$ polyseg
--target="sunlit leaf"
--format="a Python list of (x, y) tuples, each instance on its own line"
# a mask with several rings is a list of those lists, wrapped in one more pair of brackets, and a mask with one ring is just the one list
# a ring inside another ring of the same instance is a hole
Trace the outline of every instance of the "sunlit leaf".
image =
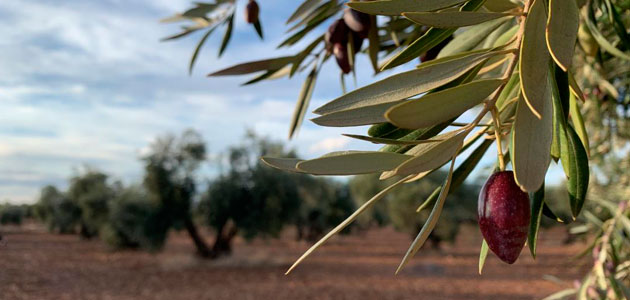
[(347, 3), (348, 6), (358, 11), (373, 15), (383, 15), (396, 16), (400, 15), (404, 12), (416, 12), (431, 11), (455, 5), (463, 2), (466, 0), (424, 0), (420, 1), (414, 0), (380, 0), (378, 1), (360, 2), (356, 1)]
[(227, 46), (231, 38), (232, 34), (234, 19), (234, 13), (231, 14), (226, 21), (227, 25), (225, 33), (220, 47), (219, 50), (218, 56), (221, 57)]
[(462, 12), (458, 11), (454, 12), (447, 11), (449, 12), (426, 12), (402, 13), (405, 17), (416, 23), (433, 27), (442, 28), (455, 28), (474, 25), (511, 15), (508, 13), (486, 12)]
[(435, 63), (424, 66), (421, 65), (418, 69), (400, 73), (356, 90), (342, 96), (330, 102), (313, 111), (318, 114), (323, 114), (365, 106), (397, 101), (421, 94), (430, 90), (441, 86), (455, 79), (468, 71), (487, 58), (501, 53), (505, 53), (505, 51), (488, 52), (474, 53), (466, 56), (460, 57), (450, 60), (445, 59)]
[(513, 2), (509, 0), (486, 0), (484, 4), (484, 7), (490, 11), (495, 12), (502, 12), (514, 9), (518, 7), (518, 5)]
[(368, 52), (370, 59), (371, 63), (375, 73), (379, 73), (380, 69), (378, 63), (378, 53), (380, 50), (380, 40), (378, 30), (377, 20), (375, 16), (370, 16), (370, 24), (371, 26), (368, 35), (368, 39), (369, 43)]
[(593, 22), (589, 17), (584, 14), (582, 19), (588, 28), (590, 32), (593, 37), (601, 47), (602, 49), (615, 56), (622, 59), (626, 60), (630, 60), (630, 55), (625, 53), (617, 48), (611, 43), (610, 43)]
[(542, 119), (538, 119), (527, 106), (522, 96), (519, 99), (516, 116), (513, 127), (512, 140), (513, 146), (511, 158), (514, 170), (516, 182), (525, 192), (534, 192), (538, 190), (543, 183), (546, 175), (550, 160), (550, 155), (552, 139), (552, 119), (553, 109), (551, 101), (551, 93), (548, 82), (546, 82), (546, 91), (542, 98), (535, 98), (542, 103), (536, 103), (536, 106), (541, 108), (542, 115)]
[(288, 19), (286, 23), (290, 23), (300, 18), (307, 13), (315, 8), (322, 0), (305, 0), (293, 13)]
[(558, 65), (566, 72), (569, 70), (572, 62), (579, 24), (579, 10), (576, 1), (570, 0), (549, 0), (549, 15), (547, 20), (546, 35), (547, 44), (550, 54)]
[(333, 236), (338, 233), (351, 223), (362, 213), (366, 210), (373, 206), (376, 202), (383, 198), (388, 192), (400, 185), (404, 183), (408, 178), (403, 178), (403, 179), (395, 183), (384, 189), (369, 200), (367, 201), (360, 207), (351, 215), (317, 242), (312, 246), (299, 258), (296, 261), (287, 271), (285, 274), (289, 273), (314, 251), (321, 246)]
[(489, 247), (484, 238), (482, 241), (482, 245), (480, 251), (479, 262), (478, 267), (478, 271), (481, 276), (483, 269), (483, 268), (485, 264), (485, 260), (486, 260), (489, 248)]
[(412, 140), (392, 139), (382, 138), (366, 136), (350, 134), (342, 134), (345, 136), (378, 144), (402, 145), (415, 145), (427, 143), (432, 143), (442, 141), (440, 140)]
[(485, 99), (502, 84), (505, 82), (501, 79), (485, 79), (458, 86), (438, 92), (425, 95), (421, 98), (401, 103), (389, 109), (385, 115), (388, 120), (395, 125), (402, 128), (420, 128), (434, 125), (458, 116), (467, 110), (480, 103)]
[(465, 137), (465, 133), (448, 133), (435, 138), (444, 139), (442, 142), (417, 145), (405, 153), (409, 155), (413, 155), (413, 158), (409, 159), (393, 170), (392, 175), (403, 175), (416, 174), (435, 169), (439, 167), (450, 159), (461, 146)]
[(398, 274), (422, 246), (436, 225), (443, 209), (446, 198), (448, 194), (452, 178), (455, 161), (455, 154), (453, 152), (452, 161), (448, 175), (438, 198), (427, 220), (417, 236), (414, 240), (397, 269), (395, 274)]
[(532, 257), (536, 259), (536, 247), (538, 235), (544, 204), (545, 191), (545, 187), (544, 183), (537, 191), (533, 193), (528, 193), (531, 201), (531, 218), (529, 227), (527, 243), (529, 247)]
[(248, 74), (261, 71), (272, 70), (276, 70), (280, 69), (288, 64), (293, 62), (295, 58), (294, 56), (286, 56), (282, 57), (276, 58), (250, 62), (239, 64), (210, 74), (207, 76), (218, 76), (239, 75)]
[(589, 168), (588, 157), (580, 139), (572, 126), (567, 126), (567, 140), (568, 144), (566, 149), (569, 152), (562, 156), (562, 164), (568, 164), (569, 170), (567, 186), (572, 214), (574, 218), (578, 216), (584, 204), (589, 181)]
[(363, 106), (335, 112), (323, 115), (310, 120), (321, 126), (338, 127), (342, 127), (366, 125), (387, 122), (385, 115), (386, 111), (392, 107), (407, 100), (399, 100), (401, 101), (389, 102), (367, 106)]
[(509, 19), (504, 17), (470, 27), (465, 31), (460, 34), (455, 35), (454, 39), (441, 50), (438, 56), (438, 58), (446, 57), (455, 54), (472, 49), (478, 45), (489, 35)]
[(297, 131), (302, 123), (304, 116), (305, 115), (312, 96), (316, 81), (319, 69), (316, 64), (313, 69), (306, 78), (299, 95), (299, 97), (295, 107), (292, 119), (290, 126), (289, 135), (290, 140)]
[(304, 160), (300, 159), (294, 158), (280, 158), (266, 157), (262, 157), (261, 160), (266, 164), (271, 167), (285, 171), (297, 172), (298, 173), (304, 173), (298, 169), (297, 170), (296, 165)]
[(383, 152), (344, 151), (335, 153), (318, 158), (310, 160), (303, 161), (297, 164), (297, 169), (310, 174), (319, 175), (347, 175), (366, 174), (391, 170), (413, 157), (409, 155), (395, 153)]
[[(549, 101), (550, 97), (548, 79), (549, 64), (550, 56), (545, 46), (545, 34), (546, 20), (545, 9), (543, 0), (536, 0), (532, 5), (525, 22), (525, 26), (520, 53), (520, 61), (521, 87), (525, 102), (529, 107), (537, 118), (542, 118), (543, 104)], [(532, 189), (537, 191), (537, 188)]]
[(577, 133), (585, 149), (588, 156), (590, 156), (589, 138), (586, 129), (583, 118), (577, 103), (576, 97), (572, 93), (570, 100), (570, 114), (572, 122)]
[(213, 27), (208, 30), (200, 40), (197, 45), (191, 58), (189, 65), (189, 74), (192, 74), (193, 68), (199, 53), (202, 47), (205, 43), (207, 39), (212, 33), (216, 27)]
[[(398, 66), (418, 57), (422, 54), (440, 43), (452, 35), (455, 31), (455, 29), (448, 29), (430, 28), (427, 32), (385, 63), (381, 69), (384, 70)], [(484, 1), (485, 0), (471, 0), (464, 5), (459, 11), (475, 11), (481, 7)], [(425, 3), (424, 2), (413, 1), (417, 3)], [(374, 3), (372, 2), (363, 2), (366, 3)]]

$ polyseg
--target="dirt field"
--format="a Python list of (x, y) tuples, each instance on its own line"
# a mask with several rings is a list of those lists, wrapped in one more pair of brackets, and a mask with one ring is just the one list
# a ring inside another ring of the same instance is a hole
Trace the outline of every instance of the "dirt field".
[[(582, 273), (567, 259), (581, 249), (582, 243), (567, 246), (563, 245), (564, 231), (560, 228), (540, 233), (539, 256), (535, 262), (526, 250), (513, 266), (505, 265), (490, 253), (483, 276), (476, 275), (480, 237), (474, 228), (465, 228), (455, 246), (444, 245), (441, 252), (423, 248), (410, 265), (398, 276), (392, 275), (410, 242), (409, 237), (387, 229), (373, 230), (362, 235), (336, 238), (308, 259), (289, 276), (282, 275), (288, 267), (309, 245), (303, 242), (295, 242), (288, 238), (283, 240), (257, 240), (249, 244), (237, 240), (233, 257), (212, 261), (201, 260), (192, 255), (193, 247), (184, 234), (173, 234), (164, 252), (154, 255), (136, 251), (110, 252), (98, 241), (81, 241), (75, 236), (50, 235), (35, 225), (19, 228), (3, 228), (4, 239), (0, 244), (0, 299), (267, 299), (539, 299), (567, 286)], [(551, 282), (542, 277), (546, 274), (560, 278), (565, 284)]]

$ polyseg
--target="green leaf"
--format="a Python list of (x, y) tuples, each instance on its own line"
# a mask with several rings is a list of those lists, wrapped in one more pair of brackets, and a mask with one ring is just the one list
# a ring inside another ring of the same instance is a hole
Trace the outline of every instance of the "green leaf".
[(193, 68), (199, 53), (202, 47), (205, 43), (207, 39), (212, 33), (216, 28), (217, 27), (212, 27), (205, 33), (198, 43), (191, 58), (189, 65), (189, 75), (191, 75), (193, 70)]
[(381, 1), (360, 2), (356, 1), (347, 3), (348, 6), (358, 11), (373, 15), (379, 15), (398, 16), (405, 12), (418, 12), (438, 10), (439, 9), (456, 5), (465, 1), (466, 0), (424, 0), (420, 1), (414, 0), (379, 0)]
[(248, 85), (259, 82), (263, 80), (272, 80), (281, 78), (290, 75), (291, 67), (289, 65), (277, 70), (271, 70), (264, 73), (260, 75), (255, 77), (248, 81), (242, 84), (243, 86)]
[(262, 41), (264, 39), (262, 26), (260, 20), (257, 20), (257, 21), (253, 23), (253, 25), (255, 29), (256, 32)]
[[(426, 128), (418, 129), (412, 131), (402, 137), (398, 140), (405, 141), (424, 140), (429, 139), (435, 136), (441, 132), (451, 124), (455, 120), (449, 120), (440, 124)], [(387, 145), (378, 151), (389, 152), (404, 153), (412, 148), (412, 146), (391, 145)]]
[(286, 23), (288, 24), (300, 18), (304, 15), (313, 10), (322, 0), (305, 0), (293, 13), (288, 19)]
[(562, 162), (563, 164), (567, 163), (569, 166), (569, 170), (567, 186), (572, 214), (575, 219), (578, 216), (584, 204), (589, 181), (589, 166), (587, 154), (577, 134), (572, 126), (567, 126), (567, 131), (568, 151), (567, 155), (562, 157)]
[(404, 162), (394, 169), (389, 176), (401, 175), (418, 174), (427, 171), (433, 170), (439, 167), (450, 159), (462, 145), (463, 141), (465, 137), (465, 133), (459, 132), (451, 132), (435, 137), (435, 139), (442, 139), (443, 141), (437, 143), (419, 144), (405, 153), (414, 157)]
[(440, 140), (410, 140), (394, 139), (382, 138), (366, 136), (350, 134), (341, 134), (348, 137), (366, 141), (371, 142), (375, 144), (379, 144), (400, 145), (415, 145), (427, 143), (432, 143), (442, 141)]
[(442, 185), (439, 186), (434, 189), (434, 190), (424, 202), (416, 209), (416, 213), (418, 213), (420, 212), (430, 205), (434, 204), (440, 194), (441, 191), (443, 187)]
[(221, 57), (229, 42), (231, 38), (232, 34), (234, 19), (234, 14), (233, 12), (227, 20), (226, 19), (227, 27), (220, 47), (218, 56)]
[(465, 84), (438, 92), (427, 94), (418, 99), (403, 102), (389, 109), (385, 114), (387, 120), (398, 127), (411, 129), (427, 127), (437, 124), (460, 115), (467, 110), (480, 103), (505, 82), (501, 79), (484, 79)]
[(209, 74), (208, 76), (217, 76), (240, 75), (254, 73), (259, 71), (278, 70), (295, 60), (295, 56), (286, 56), (277, 58), (263, 60), (244, 63), (240, 64)]
[(300, 94), (294, 110), (289, 132), (289, 138), (290, 140), (297, 131), (302, 123), (304, 116), (305, 115), (312, 96), (313, 92), (315, 86), (318, 73), (318, 68), (317, 63), (304, 81)]
[(513, 2), (509, 0), (486, 0), (484, 3), (484, 7), (493, 12), (502, 12), (514, 9), (518, 7), (518, 5)]
[(577, 133), (586, 151), (588, 157), (590, 157), (589, 137), (588, 136), (582, 115), (578, 106), (576, 98), (573, 94), (571, 94), (570, 101), (570, 114), (572, 122)]
[(403, 16), (416, 23), (423, 25), (440, 28), (456, 28), (474, 25), (497, 19), (503, 17), (512, 15), (509, 13), (485, 12), (470, 12), (466, 11), (462, 12), (458, 11), (448, 11), (444, 12), (425, 12), (403, 13)]
[(401, 101), (389, 102), (368, 106), (364, 106), (340, 111), (327, 114), (317, 117), (311, 120), (315, 123), (321, 126), (336, 127), (342, 127), (366, 125), (387, 122), (385, 115), (386, 111), (392, 107), (406, 100), (399, 100)]
[(483, 52), (479, 52), (452, 59), (445, 59), (435, 63), (429, 64), (423, 64), (417, 69), (397, 74), (364, 87), (360, 88), (331, 101), (314, 111), (314, 113), (320, 114), (325, 114), (360, 107), (397, 101), (418, 95), (441, 86), (457, 78), (473, 68), (484, 60), (495, 55), (506, 53), (507, 49), (501, 51)]
[(482, 241), (482, 246), (480, 250), (480, 254), (479, 261), (478, 271), (481, 276), (483, 269), (483, 268), (485, 264), (485, 260), (486, 260), (489, 248), (487, 243), (484, 238)]
[(368, 135), (371, 137), (384, 138), (393, 139), (397, 139), (409, 134), (413, 130), (403, 129), (399, 128), (390, 123), (382, 123), (378, 124), (373, 124), (368, 130)]
[(583, 102), (587, 101), (586, 100), (584, 94), (579, 86), (576, 81), (574, 77), (571, 72), (568, 72), (568, 76), (570, 89), (573, 94), (574, 95)]
[(546, 27), (546, 36), (547, 46), (552, 57), (565, 73), (569, 70), (572, 62), (579, 24), (579, 9), (575, 0), (549, 0), (549, 14)]
[(529, 227), (528, 238), (527, 243), (533, 258), (536, 259), (536, 248), (538, 233), (540, 225), (544, 204), (545, 185), (543, 184), (537, 191), (533, 193), (528, 193), (532, 204), (531, 207), (531, 218)]
[(378, 30), (377, 20), (375, 16), (370, 16), (370, 21), (371, 26), (368, 35), (368, 39), (369, 43), (368, 52), (371, 63), (375, 73), (376, 74), (380, 72), (380, 69), (378, 65), (378, 54), (380, 50), (380, 39), (379, 35)]
[(360, 207), (351, 215), (312, 246), (291, 266), (285, 274), (288, 274), (296, 267), (313, 252), (327, 241), (333, 236), (338, 233), (351, 223), (362, 213), (366, 210), (373, 206), (376, 202), (383, 198), (388, 192), (400, 185), (410, 178), (403, 178), (403, 179), (391, 185), (383, 190), (367, 201)]
[[(535, 0), (531, 7), (525, 22), (525, 26), (520, 53), (520, 61), (521, 87), (525, 102), (529, 107), (537, 118), (542, 118), (543, 103), (549, 102), (550, 95), (549, 91), (548, 76), (550, 55), (544, 46), (545, 42), (545, 32), (546, 20), (545, 9), (543, 0)], [(537, 188), (532, 189), (537, 191)]]
[(317, 175), (349, 175), (364, 174), (387, 171), (394, 169), (402, 163), (412, 158), (411, 156), (397, 153), (379, 152), (349, 151), (331, 153), (319, 158), (303, 161), (296, 165), (297, 169), (306, 173)]
[(427, 220), (411, 245), (397, 269), (395, 274), (398, 274), (402, 269), (417, 252), (422, 246), (433, 230), (438, 221), (444, 206), (445, 201), (448, 194), (452, 178), (455, 161), (455, 153), (453, 153), (451, 166), (446, 180), (438, 198)]
[(621, 42), (625, 47), (626, 49), (630, 49), (630, 34), (628, 34), (626, 27), (623, 21), (616, 8), (610, 0), (604, 0), (606, 10), (610, 20), (614, 27), (615, 31), (619, 37)]
[(589, 17), (584, 13), (582, 18), (584, 22), (590, 31), (593, 37), (601, 47), (602, 49), (619, 58), (626, 60), (630, 60), (630, 55), (623, 52), (610, 43), (601, 32)]
[(465, 51), (471, 50), (477, 46), (489, 35), (508, 20), (508, 18), (503, 18), (497, 19), (470, 27), (465, 31), (455, 36), (453, 40), (444, 47), (439, 53), (438, 58), (446, 57), (452, 55)]
[[(383, 70), (395, 67), (410, 61), (411, 60), (416, 58), (425, 52), (437, 45), (450, 36), (457, 30), (453, 29), (446, 29), (430, 28), (426, 33), (412, 43), (406, 48), (390, 59), (381, 69)], [(459, 11), (475, 11), (480, 8), (485, 0), (469, 0)], [(416, 3), (425, 3), (426, 1), (421, 2), (413, 0)], [(373, 2), (363, 2), (366, 3), (375, 3)]]
[(297, 170), (296, 165), (304, 160), (300, 159), (294, 158), (280, 158), (266, 157), (262, 157), (261, 160), (266, 164), (271, 167), (285, 171), (289, 171), (299, 173), (304, 173), (298, 169)]
[(541, 108), (542, 115), (542, 119), (538, 119), (527, 106), (522, 96), (519, 98), (516, 115), (513, 127), (512, 141), (513, 145), (512, 154), (511, 158), (514, 170), (516, 182), (525, 192), (533, 192), (538, 190), (543, 183), (549, 164), (552, 139), (552, 118), (553, 110), (549, 88), (546, 88), (547, 91), (543, 97), (537, 100), (543, 103), (536, 103), (537, 106)]

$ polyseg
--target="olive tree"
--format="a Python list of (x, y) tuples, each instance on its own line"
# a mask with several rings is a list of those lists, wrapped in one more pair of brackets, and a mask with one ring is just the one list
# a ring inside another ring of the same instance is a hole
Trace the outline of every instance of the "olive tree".
[(40, 196), (37, 203), (35, 205), (35, 216), (45, 224), (51, 232), (54, 231), (64, 234), (71, 233), (75, 233), (77, 225), (80, 223), (81, 217), (81, 209), (75, 202), (70, 200), (68, 196), (64, 193), (59, 191), (55, 186), (49, 185), (42, 188)]
[[(295, 134), (306, 112), (322, 65), (334, 57), (342, 75), (354, 72), (357, 55), (368, 55), (375, 72), (394, 72), (389, 77), (344, 94), (315, 109), (313, 122), (322, 126), (345, 127), (371, 125), (366, 135), (347, 135), (352, 138), (385, 145), (378, 151), (356, 151), (336, 152), (310, 160), (264, 157), (266, 164), (283, 170), (321, 175), (344, 175), (379, 173), (382, 179), (397, 178), (396, 182), (378, 192), (304, 254), (289, 271), (393, 189), (418, 180), (443, 167), (449, 170), (432, 203), (431, 213), (397, 269), (402, 269), (422, 246), (437, 223), (453, 185), (464, 180), (490, 147), (481, 140), (496, 143), (496, 169), (480, 193), (479, 222), (485, 240), (481, 252), (481, 266), (489, 247), (496, 253), (507, 240), (515, 240), (510, 258), (499, 257), (510, 263), (517, 258), (526, 241), (534, 257), (539, 224), (543, 215), (556, 218), (544, 198), (544, 181), (551, 163), (562, 164), (567, 180), (568, 204), (573, 218), (579, 218), (585, 203), (590, 174), (589, 161), (589, 138), (582, 113), (591, 104), (599, 108), (606, 98), (627, 107), (627, 99), (618, 97), (627, 84), (628, 71), (609, 68), (615, 66), (627, 67), (629, 62), (628, 1), (594, 0), (427, 0), (327, 1), (305, 0), (287, 20), (293, 26), (279, 47), (289, 47), (310, 38), (296, 54), (245, 63), (214, 72), (210, 76), (256, 74), (247, 84), (307, 72), (289, 128), (289, 137)], [(202, 29), (206, 31), (191, 59), (192, 66), (208, 36), (221, 24), (227, 24), (220, 52), (224, 50), (231, 36), (236, 0), (202, 3), (167, 20), (190, 23), (173, 40)], [(601, 117), (615, 126), (619, 107), (616, 103)], [(584, 91), (609, 95), (594, 102), (588, 101)], [(397, 67), (414, 63), (419, 57), (422, 63), (407, 71), (394, 71)], [(499, 222), (512, 213), (516, 217), (506, 222)], [(255, 13), (264, 13), (264, 7), (256, 6)], [(509, 232), (505, 237), (492, 233)], [(320, 28), (330, 24), (326, 32)]]
[(107, 175), (98, 171), (89, 169), (84, 174), (78, 175), (71, 179), (67, 194), (68, 198), (78, 206), (81, 212), (80, 225), (80, 235), (84, 238), (91, 238), (99, 234), (101, 227), (107, 222), (109, 207), (109, 203), (114, 196), (114, 190), (109, 184)]

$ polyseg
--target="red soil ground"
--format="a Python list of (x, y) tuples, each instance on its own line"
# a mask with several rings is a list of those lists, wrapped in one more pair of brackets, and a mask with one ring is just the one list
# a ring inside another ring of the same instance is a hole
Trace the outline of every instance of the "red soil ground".
[[(209, 261), (194, 257), (192, 245), (184, 234), (172, 234), (165, 250), (157, 255), (136, 251), (110, 252), (100, 241), (80, 241), (77, 236), (52, 235), (33, 225), (20, 228), (3, 228), (3, 239), (0, 243), (0, 299), (249, 299), (539, 299), (571, 285), (572, 281), (580, 277), (588, 263), (584, 262), (579, 269), (569, 258), (585, 246), (580, 242), (568, 246), (561, 243), (565, 236), (564, 229), (558, 228), (540, 233), (538, 258), (535, 262), (525, 249), (515, 265), (505, 265), (490, 253), (482, 276), (477, 274), (478, 254), (480, 243), (479, 232), (474, 228), (465, 228), (455, 245), (444, 245), (441, 252), (423, 248), (404, 271), (395, 277), (393, 273), (410, 243), (409, 237), (387, 228), (369, 231), (365, 234), (335, 238), (309, 258), (289, 276), (283, 275), (287, 268), (310, 245), (287, 238), (280, 240), (256, 240), (250, 243), (238, 240), (232, 257)], [(556, 276), (562, 283), (550, 281), (546, 275)]]

